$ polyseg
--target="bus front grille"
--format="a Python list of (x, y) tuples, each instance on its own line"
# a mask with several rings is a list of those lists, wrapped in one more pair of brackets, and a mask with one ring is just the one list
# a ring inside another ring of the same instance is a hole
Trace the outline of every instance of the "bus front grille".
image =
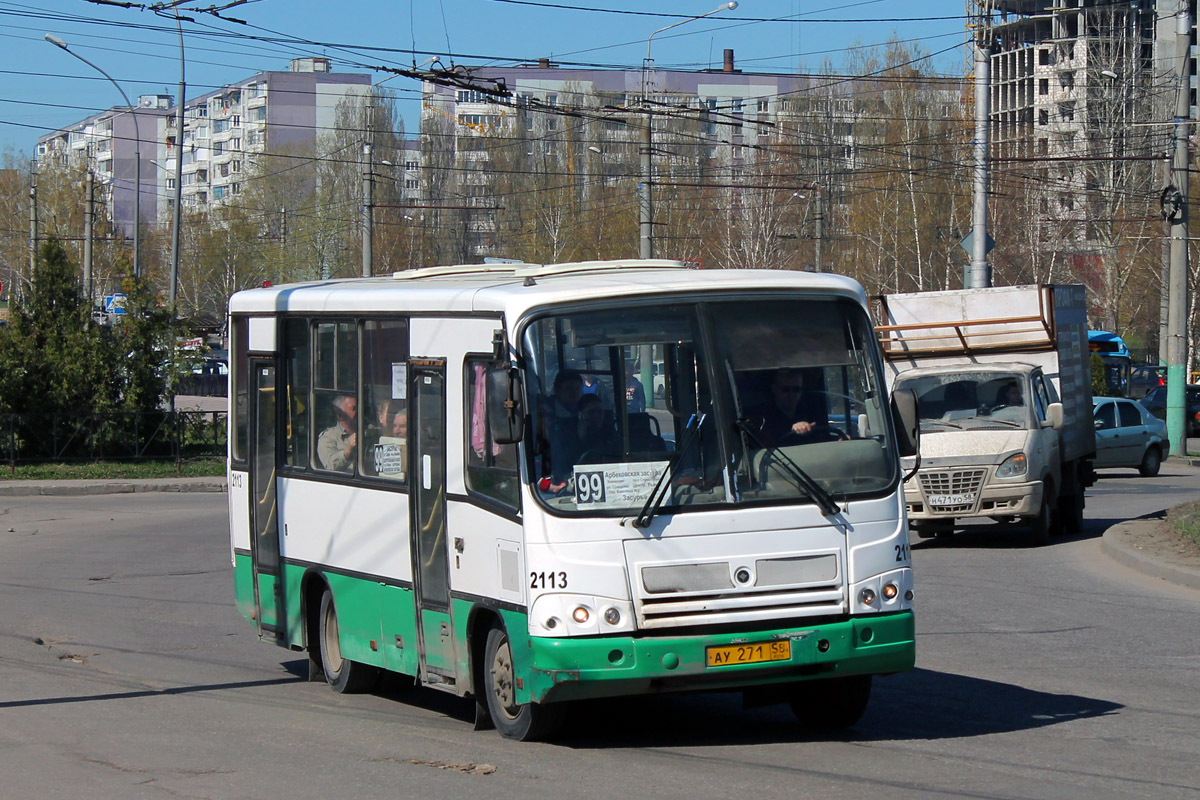
[(845, 593), (841, 586), (756, 592), (752, 591), (702, 596), (675, 595), (668, 597), (642, 598), (639, 609), (640, 627), (647, 629), (666, 628), (702, 624), (717, 624), (731, 622), (747, 622), (789, 617), (804, 617), (844, 613), (846, 608)]

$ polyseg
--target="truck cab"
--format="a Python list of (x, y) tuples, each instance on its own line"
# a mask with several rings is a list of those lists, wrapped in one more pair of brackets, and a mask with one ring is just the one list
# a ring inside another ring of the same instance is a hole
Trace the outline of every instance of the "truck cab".
[(909, 518), (919, 536), (951, 534), (958, 520), (969, 518), (1028, 524), (1034, 544), (1047, 544), (1051, 532), (1076, 532), (1082, 527), (1086, 488), (1094, 481), (1095, 444), (1084, 290), (1080, 285), (1028, 285), (886, 295), (876, 298), (877, 329), (892, 390), (913, 389), (921, 421), (920, 463), (909, 461), (906, 497)]
[(1062, 486), (1060, 442), (1063, 409), (1054, 387), (1038, 366), (1017, 362), (1003, 362), (947, 368), (917, 368), (897, 375), (893, 389), (911, 389), (917, 396), (922, 440), (920, 469), (904, 484), (908, 515), (918, 533), (934, 534), (952, 529), (956, 518), (985, 516), (1000, 521), (1023, 519), (1036, 528), (1049, 525), (1058, 499), (1057, 489)]

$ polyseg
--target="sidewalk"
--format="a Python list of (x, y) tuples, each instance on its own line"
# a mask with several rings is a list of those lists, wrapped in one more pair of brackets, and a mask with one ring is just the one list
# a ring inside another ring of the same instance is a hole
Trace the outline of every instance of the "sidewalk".
[(154, 492), (227, 492), (226, 478), (222, 476), (206, 477), (155, 478), (143, 479), (65, 480), (14, 480), (0, 481), (0, 497), (29, 496), (73, 496)]
[(1200, 590), (1200, 554), (1195, 547), (1187, 545), (1180, 537), (1169, 530), (1164, 516), (1131, 520), (1114, 525), (1104, 532), (1101, 542), (1102, 551), (1113, 560), (1149, 576), (1159, 578), (1181, 586)]

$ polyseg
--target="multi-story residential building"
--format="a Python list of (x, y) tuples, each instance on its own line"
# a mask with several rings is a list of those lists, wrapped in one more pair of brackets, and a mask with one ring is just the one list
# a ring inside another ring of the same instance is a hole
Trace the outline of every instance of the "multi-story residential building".
[[(96, 177), (97, 201), (108, 209), (109, 220), (120, 227), (125, 236), (132, 236), (136, 202), (135, 187), (140, 176), (140, 210), (144, 221), (157, 219), (163, 196), (159, 189), (161, 166), (167, 154), (166, 134), (173, 98), (169, 95), (144, 95), (139, 97), (136, 108), (114, 107), (39, 138), (36, 149), (38, 165), (64, 167), (90, 163)], [(138, 175), (138, 154), (141, 161)]]
[[(288, 71), (264, 71), (186, 102), (182, 142), (184, 206), (198, 210), (209, 209), (241, 193), (249, 162), (262, 153), (288, 152), (316, 142), (322, 133), (334, 129), (337, 106), (346, 97), (369, 93), (370, 75), (330, 72), (328, 58), (300, 58), (292, 60)], [(176, 112), (170, 95), (141, 96), (136, 109), (113, 108), (38, 139), (38, 161), (65, 165), (89, 161), (96, 173), (110, 219), (130, 236), (133, 229), (136, 152), (141, 151), (141, 213), (144, 221), (165, 221), (170, 218), (175, 194), (176, 159), (179, 154)]]
[[(815, 182), (831, 174), (852, 172), (856, 161), (856, 124), (860, 115), (848, 80), (828, 75), (746, 73), (734, 68), (733, 50), (727, 50), (720, 70), (682, 71), (660, 69), (622, 70), (563, 68), (543, 59), (536, 64), (506, 68), (482, 67), (467, 70), (480, 89), (449, 87), (426, 81), (423, 87), (422, 129), (427, 196), (448, 208), (480, 208), (465, 224), (476, 236), (462, 255), (490, 255), (494, 223), (489, 213), (495, 171), (503, 172), (484, 143), (491, 136), (521, 141), (525, 157), (557, 157), (561, 173), (585, 173), (594, 177), (585, 192), (637, 172), (637, 145), (645, 119), (651, 119), (656, 144), (683, 135), (680, 148), (654, 146), (654, 174), (683, 168), (736, 192), (736, 183), (755, 169), (764, 169), (760, 146), (785, 142), (797, 152), (807, 143), (819, 142), (821, 164), (806, 179)], [(948, 104), (959, 104), (959, 86), (951, 81), (942, 91)], [(836, 203), (837, 187), (826, 186), (822, 202)], [(512, 95), (503, 99), (485, 90), (501, 86)], [(593, 121), (581, 135), (580, 118)]]
[[(322, 58), (292, 59), (290, 71), (265, 71), (188, 101), (184, 112), (182, 201), (189, 209), (208, 209), (241, 193), (249, 163), (259, 154), (291, 152), (315, 143), (324, 132), (333, 131), (338, 104), (348, 96), (363, 96), (369, 91), (370, 75), (329, 72), (329, 60)], [(167, 162), (160, 190), (169, 201), (163, 204), (164, 215), (170, 211), (174, 190), (176, 136), (172, 120), (166, 136)]]

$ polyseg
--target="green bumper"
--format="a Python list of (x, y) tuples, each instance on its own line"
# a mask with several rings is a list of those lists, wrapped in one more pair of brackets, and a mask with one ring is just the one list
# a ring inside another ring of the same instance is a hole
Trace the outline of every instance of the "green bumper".
[[(782, 628), (752, 633), (673, 637), (528, 638), (528, 685), (518, 688), (519, 701), (548, 702), (657, 692), (737, 688), (852, 675), (893, 673), (913, 668), (915, 661), (915, 625), (912, 611), (853, 619), (828, 624)], [(788, 660), (765, 663), (707, 666), (706, 649), (711, 646), (791, 640), (791, 654)]]

